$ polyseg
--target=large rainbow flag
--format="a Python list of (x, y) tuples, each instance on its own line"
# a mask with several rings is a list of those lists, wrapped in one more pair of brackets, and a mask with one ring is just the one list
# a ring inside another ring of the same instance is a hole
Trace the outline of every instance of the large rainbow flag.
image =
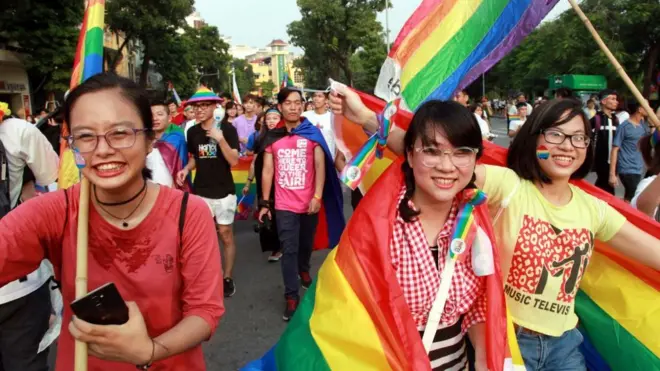
[(239, 200), (241, 201), (237, 206), (236, 220), (247, 220), (254, 209), (256, 205), (256, 185), (254, 181), (250, 186), (249, 193), (243, 198), (242, 191), (247, 181), (249, 170), (253, 160), (253, 156), (245, 156), (239, 158), (239, 163), (232, 168), (232, 174), (235, 185), (236, 194)]
[(375, 91), (377, 96), (389, 102), (401, 96), (403, 102), (402, 107), (414, 112), (427, 99), (448, 99), (459, 89), (463, 88), (487, 71), (530, 33), (556, 4), (559, 0), (424, 0), (402, 28), (382, 68)]
[[(399, 285), (390, 259), (389, 244), (392, 233), (392, 223), (398, 207), (397, 197), (404, 180), (400, 169), (401, 161), (396, 161), (383, 175), (361, 202), (361, 207), (355, 211), (337, 248), (330, 253), (321, 268), (316, 279), (301, 301), (295, 315), (277, 344), (261, 359), (246, 366), (244, 371), (307, 370), (402, 370), (417, 371), (430, 370), (430, 364), (419, 333)], [(487, 277), (487, 329), (488, 367), (494, 371), (503, 369), (506, 353), (506, 326), (503, 290), (497, 254), (494, 250), (495, 273)], [(487, 208), (482, 206), (480, 217), (489, 218)]]
[[(72, 90), (77, 86), (90, 77), (103, 72), (103, 52), (105, 0), (89, 0), (85, 13), (78, 41), (73, 70), (70, 85), (70, 90)], [(78, 167), (76, 166), (74, 154), (69, 145), (66, 139), (69, 135), (66, 125), (62, 125), (60, 145), (60, 165), (58, 183), (58, 188), (68, 188), (76, 183), (80, 180)]]
[[(660, 370), (660, 285), (660, 273), (623, 256), (604, 243), (597, 241), (591, 262), (582, 280), (575, 304), (580, 321), (580, 329), (585, 336), (583, 353), (591, 371), (621, 370), (632, 371)], [(648, 233), (660, 239), (660, 225), (622, 201), (585, 181), (581, 180), (574, 183), (589, 193), (607, 202), (624, 215), (626, 219)], [(349, 138), (358, 137), (363, 139), (367, 137), (358, 125), (338, 116), (335, 120), (335, 127), (342, 136), (346, 150), (356, 153), (360, 148), (360, 142)], [(485, 150), (481, 162), (485, 164), (505, 166), (507, 150), (489, 142), (484, 142)], [(370, 170), (363, 183), (363, 191), (368, 190), (373, 183), (366, 180), (378, 179), (384, 169), (397, 159), (395, 155), (391, 153), (378, 161)], [(385, 102), (367, 94), (358, 92), (366, 106), (379, 113), (385, 106)], [(396, 126), (406, 130), (412, 117), (411, 113), (403, 112), (397, 116)]]

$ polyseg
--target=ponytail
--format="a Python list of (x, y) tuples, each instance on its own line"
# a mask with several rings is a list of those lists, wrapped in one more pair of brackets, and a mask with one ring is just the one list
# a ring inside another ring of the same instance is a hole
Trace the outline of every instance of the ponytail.
[(402, 165), (402, 171), (404, 176), (406, 191), (399, 205), (399, 211), (400, 215), (405, 222), (410, 222), (421, 213), (419, 212), (421, 211), (413, 209), (410, 205), (410, 202), (414, 193), (415, 189), (415, 180), (413, 171), (407, 161), (404, 161)]

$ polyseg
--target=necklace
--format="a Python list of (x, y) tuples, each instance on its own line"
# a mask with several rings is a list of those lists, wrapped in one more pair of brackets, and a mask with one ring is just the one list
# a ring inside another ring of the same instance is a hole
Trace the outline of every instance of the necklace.
[(100, 205), (107, 206), (119, 206), (127, 204), (133, 201), (134, 200), (146, 189), (147, 183), (146, 179), (144, 179), (144, 183), (142, 188), (141, 188), (139, 192), (129, 199), (125, 201), (118, 202), (112, 203), (107, 203), (100, 201), (97, 195), (96, 191), (96, 187), (95, 184), (93, 188), (94, 190), (94, 194), (96, 202)]
[[(117, 216), (116, 216), (103, 207), (103, 203), (102, 205), (99, 201), (99, 207), (105, 212), (109, 215), (118, 220), (122, 220), (122, 225), (124, 228), (128, 228), (129, 224), (127, 221), (136, 211), (140, 206), (146, 197), (148, 190), (146, 190), (143, 194), (142, 198), (140, 200), (134, 209), (127, 216), (122, 218)], [(141, 194), (143, 190), (147, 189), (144, 186), (140, 192)], [(95, 193), (95, 197), (97, 202), (98, 202), (98, 198), (96, 196), (96, 190)], [(133, 199), (134, 199), (138, 196), (136, 195)], [(146, 185), (146, 180), (145, 183)]]

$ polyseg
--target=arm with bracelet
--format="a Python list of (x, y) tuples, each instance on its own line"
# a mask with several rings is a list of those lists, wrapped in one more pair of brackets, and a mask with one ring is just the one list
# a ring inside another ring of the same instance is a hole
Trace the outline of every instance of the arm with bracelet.
[(271, 217), (271, 213), (270, 209), (272, 200), (270, 200), (271, 189), (273, 184), (274, 167), (273, 154), (268, 152), (263, 153), (264, 158), (262, 172), (262, 201), (259, 202), (259, 215), (258, 220), (263, 223), (263, 216), (267, 214), (270, 219)]
[(323, 148), (320, 146), (316, 146), (314, 149), (314, 157), (315, 179), (315, 190), (314, 195), (309, 205), (308, 214), (315, 214), (319, 212), (321, 207), (322, 198), (325, 181), (325, 154)]

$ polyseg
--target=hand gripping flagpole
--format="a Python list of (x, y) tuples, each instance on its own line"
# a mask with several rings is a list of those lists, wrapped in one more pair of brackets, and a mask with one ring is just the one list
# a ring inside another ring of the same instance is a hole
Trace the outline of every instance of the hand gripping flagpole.
[(570, 4), (593, 37), (600, 48), (604, 53), (615, 68), (615, 69), (635, 97), (635, 98), (648, 114), (650, 120), (656, 128), (660, 128), (660, 121), (653, 110), (652, 110), (647, 101), (634, 83), (630, 78), (616, 58), (604, 42), (593, 25), (581, 9), (575, 0), (568, 0)]

